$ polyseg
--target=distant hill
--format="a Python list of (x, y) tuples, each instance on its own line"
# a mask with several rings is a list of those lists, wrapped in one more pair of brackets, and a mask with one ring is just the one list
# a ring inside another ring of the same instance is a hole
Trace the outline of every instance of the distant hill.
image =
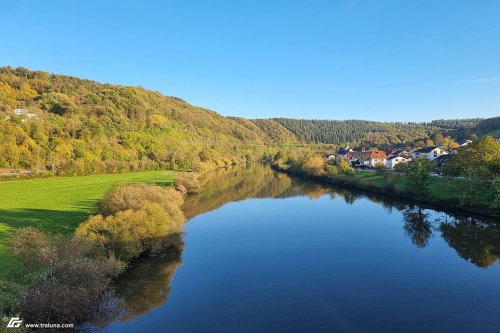
[(347, 143), (353, 146), (395, 146), (414, 145), (418, 142), (422, 143), (434, 137), (438, 133), (456, 140), (468, 139), (473, 134), (478, 136), (487, 135), (497, 135), (500, 130), (500, 117), (485, 119), (480, 118), (466, 119), (435, 120), (428, 122), (420, 123), (380, 122), (360, 120), (320, 120), (277, 118), (273, 119), (294, 134), (300, 142), (338, 144)]
[(440, 131), (440, 127), (428, 124), (410, 123), (397, 123), (379, 122), (359, 120), (346, 120), (342, 121), (332, 120), (314, 120), (281, 118), (276, 118), (275, 120), (295, 135), (299, 141), (314, 143), (325, 143), (336, 144), (349, 143), (352, 145), (386, 145), (391, 146), (403, 144), (410, 144), (430, 137), (434, 133)]
[(99, 83), (94, 81), (22, 68), (0, 67), (0, 169), (20, 168), (24, 169), (49, 170), (64, 174), (82, 174), (163, 168), (194, 168), (237, 163), (275, 151), (280, 147), (310, 144), (399, 146), (425, 145), (437, 132), (447, 135), (470, 135), (475, 131), (483, 133), (499, 130), (498, 118), (487, 119), (441, 120), (428, 123), (388, 123), (358, 120), (337, 121), (333, 120), (308, 120), (281, 118), (267, 119), (248, 119), (236, 117), (226, 117), (205, 108), (193, 106), (179, 98), (166, 96), (140, 87), (131, 87)]

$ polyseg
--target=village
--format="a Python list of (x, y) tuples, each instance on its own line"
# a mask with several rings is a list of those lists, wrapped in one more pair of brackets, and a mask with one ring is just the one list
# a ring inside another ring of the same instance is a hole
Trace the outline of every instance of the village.
[(444, 165), (462, 148), (473, 142), (470, 140), (465, 140), (460, 142), (457, 148), (447, 150), (441, 146), (433, 146), (421, 148), (416, 148), (409, 151), (402, 149), (389, 149), (380, 150), (377, 148), (371, 148), (366, 151), (363, 147), (360, 152), (348, 147), (342, 148), (337, 151), (335, 150), (329, 155), (324, 157), (328, 160), (337, 160), (342, 158), (349, 162), (352, 167), (362, 169), (385, 168), (391, 170), (398, 169), (397, 165), (407, 163), (418, 158), (425, 158), (431, 162), (433, 169), (433, 175), (441, 175), (443, 171)]

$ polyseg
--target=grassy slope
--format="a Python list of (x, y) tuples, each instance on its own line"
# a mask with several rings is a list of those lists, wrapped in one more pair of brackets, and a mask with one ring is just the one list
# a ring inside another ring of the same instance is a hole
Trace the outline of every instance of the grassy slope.
[(152, 171), (150, 172), (142, 172), (119, 174), (109, 174), (74, 177), (65, 177), (8, 182), (0, 183), (0, 279), (7, 277), (16, 265), (16, 261), (9, 252), (7, 243), (10, 233), (16, 228), (30, 225), (39, 227), (50, 232), (65, 233), (70, 233), (89, 215), (96, 211), (98, 201), (111, 186), (121, 183), (146, 182), (166, 185), (173, 181), (173, 173), (166, 171)]
[(496, 129), (496, 130), (486, 133), (485, 135), (489, 135), (494, 137), (495, 138), (499, 138), (500, 136), (500, 129)]

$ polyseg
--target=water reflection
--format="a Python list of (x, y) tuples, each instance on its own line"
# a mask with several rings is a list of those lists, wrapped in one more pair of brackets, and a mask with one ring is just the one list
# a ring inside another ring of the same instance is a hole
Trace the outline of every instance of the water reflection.
[(170, 288), (170, 283), (177, 269), (182, 264), (181, 253), (173, 251), (143, 257), (133, 262), (127, 273), (121, 276), (116, 285), (118, 294), (122, 297), (125, 307), (125, 311), (122, 320), (127, 321), (150, 311), (160, 306), (166, 302)]
[(420, 248), (425, 247), (428, 243), (433, 231), (432, 228), (433, 227), (429, 219), (430, 214), (424, 212), (424, 210), (420, 207), (411, 207), (404, 209), (403, 214), (404, 220), (404, 224), (403, 228), (407, 236), (409, 236), (414, 245)]
[(247, 168), (240, 167), (225, 169), (220, 169), (204, 176), (201, 180), (202, 187), (199, 193), (188, 196), (185, 201), (183, 209), (185, 216), (189, 219), (205, 212), (213, 210), (229, 202), (238, 201), (250, 198), (269, 198), (278, 197), (292, 187), (292, 179), (288, 176), (284, 174), (275, 172), (268, 167), (258, 164)]
[(455, 249), (458, 255), (462, 258), (482, 268), (486, 268), (492, 265), (500, 259), (500, 229), (499, 224), (475, 217), (447, 217), (439, 220), (439, 229), (443, 238), (451, 247)]
[[(288, 198), (298, 196), (306, 196), (315, 201), (327, 194), (332, 200), (340, 199), (350, 205), (363, 198), (384, 207), (389, 214), (397, 212), (402, 216), (402, 230), (416, 247), (423, 248), (427, 246), (435, 233), (440, 235), (458, 254), (462, 258), (481, 268), (487, 268), (500, 259), (500, 226), (492, 219), (476, 217), (462, 217), (456, 212), (437, 212), (429, 207), (416, 206), (400, 200), (327, 186), (290, 177), (284, 174), (277, 173), (268, 167), (259, 164), (248, 168), (237, 168), (218, 171), (202, 178), (203, 185), (199, 193), (189, 196), (185, 201), (183, 209), (187, 218), (190, 219), (202, 213), (216, 209), (226, 203), (251, 198)], [(182, 262), (181, 254), (165, 254), (158, 256), (142, 258), (136, 261), (129, 271), (117, 283), (118, 292), (124, 299), (127, 309), (124, 321), (130, 320), (162, 305), (166, 300), (170, 290), (169, 286), (175, 272)]]

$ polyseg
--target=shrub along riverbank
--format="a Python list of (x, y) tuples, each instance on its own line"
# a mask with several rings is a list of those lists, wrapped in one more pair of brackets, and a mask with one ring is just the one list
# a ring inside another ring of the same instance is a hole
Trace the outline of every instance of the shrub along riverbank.
[[(74, 235), (51, 234), (39, 229), (31, 227), (17, 228), (10, 240), (12, 253), (22, 262), (22, 270), (25, 274), (25, 281), (18, 283), (11, 281), (0, 281), (0, 313), (9, 316), (20, 315), (27, 322), (48, 322), (71, 323), (77, 326), (89, 322), (98, 326), (117, 316), (121, 311), (123, 301), (114, 294), (111, 282), (124, 271), (130, 261), (144, 253), (167, 250), (179, 254), (183, 246), (181, 235), (183, 226), (186, 219), (181, 209), (184, 197), (182, 193), (171, 187), (142, 184), (130, 184), (113, 187), (109, 190), (99, 204), (99, 214), (91, 216), (78, 226)], [(196, 188), (197, 176), (182, 176), (175, 186), (186, 191)]]

